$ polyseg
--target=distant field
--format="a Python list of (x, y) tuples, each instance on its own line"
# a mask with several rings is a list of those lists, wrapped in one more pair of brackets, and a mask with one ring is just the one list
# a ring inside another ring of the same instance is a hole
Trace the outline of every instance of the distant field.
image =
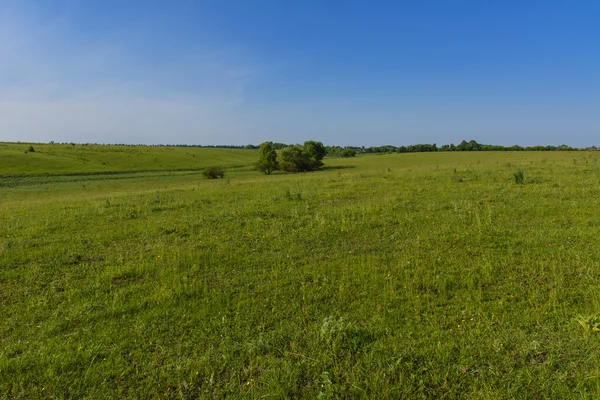
[[(77, 144), (73, 145), (0, 143), (0, 176), (13, 175), (79, 174), (94, 173), (152, 171), (197, 170), (210, 165), (221, 165), (225, 167), (249, 166), (256, 159), (256, 150), (182, 147), (118, 146), (94, 145), (87, 145)], [(33, 145), (35, 152), (26, 152), (29, 147)]]
[[(325, 169), (311, 173), (263, 175), (251, 170), (256, 151), (216, 149), (35, 145), (35, 152), (25, 154), (26, 145), (0, 145), (0, 398), (578, 398), (600, 397), (600, 154), (588, 152), (442, 153), (371, 155), (348, 159), (325, 159)], [(198, 172), (207, 165), (226, 166), (226, 179), (203, 180)], [(515, 173), (523, 173), (524, 183), (515, 183)]]

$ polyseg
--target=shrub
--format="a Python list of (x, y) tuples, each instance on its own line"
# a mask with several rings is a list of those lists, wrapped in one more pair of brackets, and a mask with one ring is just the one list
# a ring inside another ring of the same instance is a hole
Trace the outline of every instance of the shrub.
[(346, 158), (351, 157), (355, 157), (356, 155), (356, 151), (350, 148), (345, 148), (342, 153), (342, 157)]
[(35, 152), (35, 150), (33, 146), (29, 146), (27, 150), (27, 152)]
[(286, 189), (285, 193), (284, 191), (284, 198), (288, 200), (302, 201), (302, 193), (299, 191), (295, 193), (292, 193), (289, 189)]
[(208, 178), (209, 179), (224, 178), (225, 173), (223, 169), (223, 168), (216, 166), (211, 166), (205, 168), (202, 173), (204, 177)]
[(517, 170), (513, 175), (514, 179), (516, 184), (523, 184), (524, 182), (524, 174), (522, 170)]

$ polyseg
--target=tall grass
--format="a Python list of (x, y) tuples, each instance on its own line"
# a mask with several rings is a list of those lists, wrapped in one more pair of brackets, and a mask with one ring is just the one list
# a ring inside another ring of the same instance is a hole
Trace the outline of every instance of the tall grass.
[[(180, 398), (554, 398), (597, 397), (599, 391), (600, 339), (596, 329), (600, 314), (599, 219), (597, 212), (600, 195), (596, 154), (502, 153), (485, 155), (443, 154), (422, 155), (402, 154), (326, 160), (327, 169), (307, 174), (275, 174), (268, 176), (249, 171), (230, 174), (228, 180), (207, 180), (187, 174), (161, 178), (152, 174), (119, 181), (97, 181), (84, 189), (81, 182), (49, 182), (0, 188), (0, 339), (0, 395), (9, 398), (142, 398), (153, 397)], [(536, 184), (515, 185), (510, 176), (515, 167), (525, 169)]]

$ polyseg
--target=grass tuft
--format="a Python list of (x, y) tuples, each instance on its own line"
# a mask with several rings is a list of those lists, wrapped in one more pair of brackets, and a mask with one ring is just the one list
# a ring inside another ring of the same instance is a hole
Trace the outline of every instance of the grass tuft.
[(524, 173), (520, 168), (519, 170), (513, 173), (513, 177), (516, 184), (524, 184), (525, 182)]

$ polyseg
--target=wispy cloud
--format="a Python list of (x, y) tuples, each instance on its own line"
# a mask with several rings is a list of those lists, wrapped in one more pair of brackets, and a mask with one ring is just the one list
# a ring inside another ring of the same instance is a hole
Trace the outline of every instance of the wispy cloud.
[(63, 15), (38, 16), (17, 7), (3, 7), (0, 14), (0, 76), (4, 78), (0, 82), (0, 140), (9, 140), (150, 143), (180, 142), (193, 143), (217, 142), (227, 139), (236, 129), (236, 123), (231, 118), (244, 102), (246, 90), (259, 70), (255, 61), (251, 62), (242, 49), (195, 49), (169, 58), (138, 53), (134, 43), (126, 36), (119, 38), (105, 35), (98, 39), (83, 43), (71, 43)]
[[(453, 43), (466, 43), (469, 54), (481, 53), (490, 59), (489, 65), (472, 65), (456, 56), (449, 57), (435, 25), (420, 27), (397, 23), (404, 13), (389, 16), (389, 26), (381, 32), (353, 28), (363, 26), (362, 11), (343, 23), (338, 35), (331, 35), (332, 21), (324, 17), (309, 35), (304, 29), (313, 22), (312, 8), (304, 13), (290, 13), (286, 4), (274, 2), (247, 19), (248, 8), (222, 7), (220, 2), (182, 2), (175, 8), (163, 2), (110, 2), (6, 0), (0, 3), (0, 140), (124, 143), (171, 143), (226, 144), (258, 143), (264, 140), (292, 142), (315, 139), (334, 144), (368, 145), (454, 142), (472, 138), (484, 143), (593, 145), (600, 125), (596, 110), (598, 104), (597, 73), (589, 59), (578, 60), (590, 70), (557, 69), (552, 74), (521, 66), (521, 60), (475, 45), (458, 33)], [(399, 41), (408, 31), (427, 36), (425, 42)], [(520, 66), (511, 72), (502, 65)], [(437, 17), (446, 22), (443, 12)]]

